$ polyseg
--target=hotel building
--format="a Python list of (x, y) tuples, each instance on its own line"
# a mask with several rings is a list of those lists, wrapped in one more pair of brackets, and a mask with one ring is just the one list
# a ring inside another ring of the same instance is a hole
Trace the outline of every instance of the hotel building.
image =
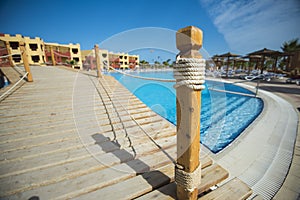
[[(44, 65), (48, 64), (55, 65), (66, 65), (75, 68), (82, 68), (81, 53), (79, 44), (72, 44), (64, 45), (66, 44), (48, 43), (44, 42), (41, 38), (37, 37), (33, 38), (23, 36), (19, 34), (14, 35), (4, 34), (0, 34), (0, 66), (13, 66), (17, 65), (22, 64), (20, 45), (22, 41), (25, 45), (25, 49), (27, 54), (29, 65)], [(71, 60), (75, 61), (72, 66), (69, 64)], [(12, 55), (8, 57), (3, 57), (7, 55)]]
[[(132, 55), (125, 53), (118, 53), (108, 52), (107, 50), (99, 49), (100, 63), (101, 67), (108, 70), (108, 66), (112, 67), (116, 69), (132, 69), (139, 65), (139, 56), (137, 55)], [(92, 70), (96, 68), (96, 63), (94, 50), (82, 50), (82, 54), (83, 66), (84, 69), (92, 69)]]

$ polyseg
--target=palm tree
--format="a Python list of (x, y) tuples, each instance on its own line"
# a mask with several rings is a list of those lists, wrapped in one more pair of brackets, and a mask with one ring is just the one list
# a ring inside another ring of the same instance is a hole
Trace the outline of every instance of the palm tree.
[(141, 59), (140, 64), (149, 64), (149, 62), (144, 60), (142, 60)]
[(298, 43), (299, 38), (298, 40), (298, 38), (291, 40), (287, 42), (284, 42), (282, 46), (281, 47), (282, 51), (285, 52), (292, 52), (300, 50), (300, 43)]
[[(293, 39), (289, 41), (283, 43), (281, 47), (282, 51), (286, 53), (291, 53), (296, 51), (300, 51), (300, 43), (298, 41), (299, 39), (297, 38), (295, 39)], [(286, 63), (287, 61), (287, 69), (291, 68), (290, 67), (290, 56), (288, 56)]]
[(159, 61), (155, 61), (154, 64), (156, 65), (160, 65), (160, 62)]
[(165, 66), (169, 66), (170, 64), (168, 63), (172, 60), (171, 59), (167, 59), (167, 60), (163, 62), (164, 67)]

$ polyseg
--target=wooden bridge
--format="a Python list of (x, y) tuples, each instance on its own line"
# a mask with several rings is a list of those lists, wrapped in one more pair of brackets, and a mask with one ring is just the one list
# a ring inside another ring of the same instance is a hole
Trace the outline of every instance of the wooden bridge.
[[(152, 111), (112, 77), (106, 76), (98, 79), (92, 74), (85, 74), (59, 67), (43, 67), (35, 66), (30, 68), (35, 82), (24, 83), (9, 95), (1, 100), (0, 107), (0, 149), (1, 153), (0, 158), (0, 199), (29, 199), (35, 197), (42, 199), (130, 199), (136, 198), (145, 199), (169, 199), (176, 198), (176, 187), (174, 181), (174, 162), (176, 158), (176, 127)], [(201, 154), (202, 173), (199, 199), (223, 199), (227, 196), (231, 199), (245, 199), (251, 194), (251, 190), (243, 183), (235, 178), (216, 190), (209, 192), (211, 187), (225, 180), (228, 176), (228, 172), (220, 166), (215, 164), (208, 156)]]

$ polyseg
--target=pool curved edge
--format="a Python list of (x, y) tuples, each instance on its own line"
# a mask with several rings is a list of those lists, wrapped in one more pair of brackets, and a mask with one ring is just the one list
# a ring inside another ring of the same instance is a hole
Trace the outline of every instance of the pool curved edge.
[[(221, 151), (217, 154), (209, 153), (209, 150), (202, 148), (204, 152), (209, 154), (212, 158), (229, 171), (230, 175), (230, 179), (236, 177), (240, 178), (252, 188), (253, 192), (252, 198), (253, 196), (260, 195), (265, 199), (272, 199), (282, 185), (289, 170), (293, 156), (295, 141), (297, 134), (298, 115), (293, 107), (289, 102), (274, 94), (263, 90), (259, 90), (258, 95), (264, 102), (264, 107), (261, 113), (235, 140)], [(253, 91), (255, 87), (244, 84), (238, 84), (239, 86), (244, 87)]]

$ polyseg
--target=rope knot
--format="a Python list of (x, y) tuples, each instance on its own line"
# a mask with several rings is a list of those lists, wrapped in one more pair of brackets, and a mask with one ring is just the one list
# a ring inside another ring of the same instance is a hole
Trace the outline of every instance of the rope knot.
[(194, 90), (201, 90), (205, 89), (204, 83), (205, 81), (205, 68), (206, 64), (205, 59), (187, 58), (179, 58), (173, 68), (174, 68), (174, 78), (175, 78), (177, 82), (174, 86), (174, 88), (177, 88), (184, 85), (185, 86)]
[(175, 182), (182, 187), (191, 192), (195, 190), (194, 189), (198, 188), (201, 182), (201, 165), (198, 166), (194, 171), (190, 173), (186, 172), (182, 169), (180, 169), (176, 164), (175, 169)]

